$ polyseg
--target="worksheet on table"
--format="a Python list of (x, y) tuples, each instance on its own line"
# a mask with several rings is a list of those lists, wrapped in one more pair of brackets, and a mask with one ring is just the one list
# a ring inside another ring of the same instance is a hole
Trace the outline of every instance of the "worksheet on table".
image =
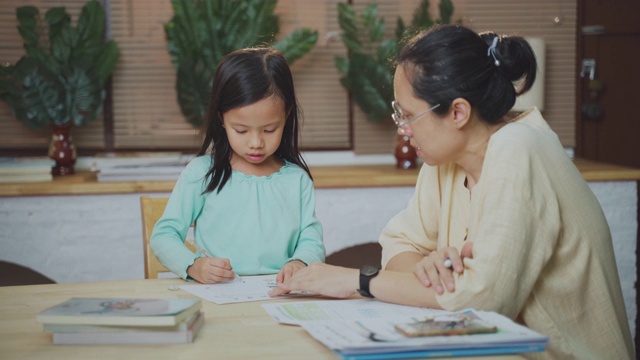
[(388, 303), (367, 299), (347, 299), (345, 300), (331, 300), (284, 302), (262, 304), (262, 306), (273, 319), (282, 324), (299, 325), (307, 321), (348, 319), (355, 320), (375, 319), (391, 317), (405, 317), (408, 321), (412, 320), (415, 321), (448, 312), (441, 310), (407, 306)]
[[(180, 286), (181, 289), (209, 301), (219, 304), (271, 300), (275, 299), (268, 296), (268, 292), (276, 287), (276, 278), (277, 274), (271, 274), (269, 275), (245, 276), (237, 276), (233, 281), (214, 284), (197, 284)], [(304, 294), (296, 293), (284, 297), (300, 296)]]

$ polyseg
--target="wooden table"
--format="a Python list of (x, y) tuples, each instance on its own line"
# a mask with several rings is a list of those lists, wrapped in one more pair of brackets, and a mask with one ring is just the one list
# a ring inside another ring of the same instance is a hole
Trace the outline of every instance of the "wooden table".
[[(185, 283), (179, 279), (146, 280), (0, 287), (0, 358), (5, 359), (169, 359), (306, 359), (336, 359), (335, 354), (311, 337), (301, 327), (278, 324), (264, 311), (259, 302), (254, 302), (220, 305), (204, 300), (202, 309), (205, 314), (205, 325), (192, 344), (162, 345), (85, 346), (53, 345), (50, 334), (43, 332), (42, 324), (36, 323), (35, 318), (38, 312), (72, 297), (86, 297), (193, 298), (194, 296), (181, 290), (172, 292), (169, 287)], [(516, 356), (504, 356), (500, 359), (522, 359)], [(290, 298), (272, 301), (292, 301)]]

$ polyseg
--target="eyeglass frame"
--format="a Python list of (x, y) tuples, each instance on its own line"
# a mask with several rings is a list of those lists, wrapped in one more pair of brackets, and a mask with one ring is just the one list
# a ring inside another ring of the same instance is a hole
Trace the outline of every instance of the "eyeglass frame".
[(402, 128), (410, 123), (414, 122), (421, 117), (432, 111), (440, 106), (440, 103), (433, 106), (427, 110), (415, 116), (404, 122), (399, 122), (398, 118), (402, 119), (404, 116), (402, 113), (401, 108), (398, 107), (395, 100), (391, 102), (393, 112), (391, 115), (392, 119), (398, 128)]

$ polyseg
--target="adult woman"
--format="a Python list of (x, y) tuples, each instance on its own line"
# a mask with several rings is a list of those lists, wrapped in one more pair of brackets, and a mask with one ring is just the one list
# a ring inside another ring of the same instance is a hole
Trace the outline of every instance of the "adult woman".
[[(454, 310), (469, 307), (500, 312), (552, 338), (548, 351), (537, 356), (552, 358), (634, 358), (633, 350), (607, 223), (597, 200), (538, 111), (533, 108), (521, 114), (510, 113), (517, 95), (529, 89), (535, 80), (536, 64), (532, 50), (523, 38), (484, 33), (479, 35), (462, 26), (444, 25), (417, 36), (406, 45), (400, 54), (394, 80), (395, 97), (393, 118), (402, 134), (408, 135), (424, 163), (415, 192), (407, 208), (391, 220), (381, 234), (384, 270), (358, 276), (358, 270), (319, 265), (304, 269), (279, 287), (280, 291), (305, 290), (336, 297), (351, 297), (355, 291), (389, 302)], [(517, 92), (513, 85), (516, 80), (523, 80)]]

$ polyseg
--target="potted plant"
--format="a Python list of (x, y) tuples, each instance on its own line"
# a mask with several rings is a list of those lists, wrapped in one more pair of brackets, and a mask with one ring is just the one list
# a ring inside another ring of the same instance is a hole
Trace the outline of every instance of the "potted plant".
[(55, 7), (48, 10), (42, 20), (38, 8), (31, 6), (17, 7), (16, 12), (19, 32), (24, 42), (25, 55), (14, 65), (0, 66), (0, 99), (9, 104), (14, 116), (30, 128), (37, 130), (47, 127), (53, 127), (53, 136), (48, 155), (57, 162), (52, 170), (54, 175), (73, 174), (76, 155), (74, 146), (71, 141), (70, 132), (72, 126), (81, 126), (92, 121), (101, 113), (105, 90), (105, 85), (114, 68), (119, 57), (119, 52), (114, 41), (104, 39), (105, 21), (105, 12), (97, 0), (91, 0), (84, 5), (75, 27), (71, 23), (71, 18), (64, 7)]
[[(358, 16), (352, 4), (346, 3), (338, 3), (339, 24), (342, 31), (341, 36), (342, 41), (348, 51), (347, 56), (336, 56), (335, 63), (338, 70), (342, 75), (341, 83), (344, 88), (349, 91), (355, 103), (365, 114), (369, 121), (378, 123), (390, 118), (392, 111), (391, 103), (393, 99), (393, 83), (394, 61), (404, 41), (420, 31), (439, 23), (449, 23), (453, 12), (453, 6), (450, 0), (442, 0), (439, 5), (440, 19), (432, 20), (429, 10), (429, 0), (423, 0), (414, 12), (411, 24), (406, 27), (402, 19), (398, 16), (394, 38), (385, 38), (385, 28), (384, 19), (379, 17), (376, 3), (368, 4)], [(416, 167), (416, 154), (414, 149), (410, 146), (408, 136), (399, 136), (396, 143), (395, 155), (398, 161), (397, 167), (407, 169)]]
[(368, 120), (374, 122), (379, 122), (389, 118), (392, 112), (391, 103), (393, 99), (393, 77), (394, 65), (393, 61), (396, 57), (402, 45), (402, 41), (419, 32), (438, 23), (449, 23), (453, 12), (453, 6), (450, 0), (442, 0), (439, 7), (440, 13), (440, 19), (432, 20), (429, 11), (429, 0), (423, 0), (414, 12), (410, 26), (405, 25), (402, 18), (398, 17), (395, 33), (395, 38), (384, 38), (385, 32), (384, 18), (379, 17), (376, 3), (368, 4), (358, 16), (352, 4), (346, 3), (338, 3), (339, 24), (342, 31), (341, 36), (342, 41), (348, 51), (347, 56), (337, 56), (334, 61), (338, 70), (342, 75), (341, 82), (343, 87), (351, 93), (356, 103), (366, 115)]
[(220, 60), (227, 54), (240, 48), (268, 45), (280, 50), (290, 64), (310, 51), (317, 42), (318, 32), (306, 28), (298, 29), (276, 42), (276, 36), (279, 32), (279, 18), (273, 13), (278, 0), (244, 0), (240, 1), (218, 0), (172, 0), (174, 16), (165, 26), (167, 45), (173, 65), (177, 72), (176, 85), (177, 99), (182, 113), (188, 122), (195, 127), (200, 127), (206, 114), (215, 69)]

